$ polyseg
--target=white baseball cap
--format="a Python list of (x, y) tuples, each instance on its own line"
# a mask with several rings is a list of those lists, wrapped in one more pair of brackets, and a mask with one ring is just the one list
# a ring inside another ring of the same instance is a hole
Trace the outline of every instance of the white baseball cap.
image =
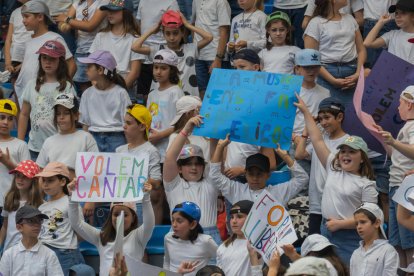
[(287, 270), (285, 275), (287, 276), (300, 275), (325, 276), (329, 276), (331, 275), (327, 264), (327, 260), (323, 258), (314, 257), (312, 256), (307, 256), (309, 257), (304, 257), (299, 259), (291, 264), (289, 268)]
[(376, 218), (380, 220), (380, 229), (382, 234), (385, 239), (387, 238), (387, 236), (383, 227), (384, 221), (384, 216), (383, 212), (377, 204), (368, 202), (365, 202), (358, 208), (357, 209), (354, 213), (358, 211), (359, 210), (366, 210), (373, 214)]
[(171, 126), (175, 125), (184, 114), (193, 110), (197, 109), (202, 103), (200, 98), (196, 96), (182, 96), (176, 103), (176, 114), (170, 124)]
[(324, 249), (329, 246), (336, 246), (330, 242), (327, 238), (319, 234), (312, 234), (307, 237), (304, 241), (301, 247), (301, 256), (306, 256), (311, 252), (315, 252), (320, 251)]
[(177, 54), (173, 51), (169, 49), (160, 49), (155, 55), (153, 61), (154, 64), (165, 64), (176, 67), (178, 66), (178, 58)]
[(65, 93), (61, 93), (56, 96), (54, 106), (59, 105), (61, 105), (69, 109), (72, 109), (75, 105), (75, 98), (73, 94)]
[(414, 263), (409, 264), (406, 268), (401, 268), (400, 266), (400, 270), (401, 270), (408, 273), (414, 273)]
[[(406, 87), (401, 93), (400, 98), (401, 98), (411, 103), (414, 103), (414, 85), (413, 85)], [(405, 94), (408, 94), (412, 96), (412, 98), (411, 99), (405, 96)]]

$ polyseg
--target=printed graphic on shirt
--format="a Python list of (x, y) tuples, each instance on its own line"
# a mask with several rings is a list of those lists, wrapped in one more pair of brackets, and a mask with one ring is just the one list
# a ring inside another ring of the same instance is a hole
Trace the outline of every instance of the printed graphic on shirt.
[(49, 108), (54, 105), (55, 99), (52, 97), (46, 97), (43, 95), (38, 95), (36, 98), (36, 107), (35, 107), (37, 111), (35, 115), (30, 118), (32, 122), (32, 127), (34, 131), (38, 131), (43, 125), (45, 121), (46, 122), (49, 123), (52, 119), (53, 121), (54, 113), (53, 115), (54, 109)]
[(48, 224), (46, 230), (43, 226), (42, 228), (40, 236), (47, 235), (53, 236), (52, 237), (52, 239), (57, 239), (59, 236), (59, 232), (58, 230), (63, 221), (64, 220), (62, 211), (58, 210), (55, 210), (52, 216), (50, 216)]

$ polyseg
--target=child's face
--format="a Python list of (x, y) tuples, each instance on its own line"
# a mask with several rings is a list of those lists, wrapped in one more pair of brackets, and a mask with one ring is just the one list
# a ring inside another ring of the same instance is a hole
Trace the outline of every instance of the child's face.
[(124, 123), (123, 127), (125, 136), (127, 141), (128, 142), (132, 140), (138, 136), (142, 136), (146, 134), (145, 133), (146, 129), (144, 124), (139, 124), (135, 118), (129, 114), (127, 113), (124, 118)]
[(27, 31), (33, 31), (37, 29), (40, 23), (43, 19), (43, 15), (41, 14), (24, 13), (23, 15), (22, 13), (23, 20), (23, 24), (25, 27)]
[(237, 59), (233, 61), (234, 65), (234, 67), (238, 70), (254, 71), (258, 71), (260, 69), (260, 65), (259, 64), (255, 64), (249, 61), (242, 59)]
[(123, 12), (122, 10), (118, 11), (113, 11), (109, 10), (107, 14), (107, 18), (109, 23), (112, 25), (122, 23), (123, 19)]
[(195, 221), (190, 222), (189, 220), (184, 217), (178, 212), (172, 214), (172, 228), (174, 232), (174, 235), (180, 238), (180, 239), (187, 240), (189, 236), (191, 230), (195, 229), (196, 225), (197, 227), (197, 222)]
[(359, 175), (359, 171), (360, 167), (363, 162), (362, 155), (360, 150), (356, 150), (350, 147), (344, 145), (340, 148), (339, 153), (339, 162), (341, 169), (345, 171), (350, 173)]
[(29, 190), (32, 184), (32, 179), (31, 179), (27, 177), (23, 174), (20, 172), (16, 172), (15, 175), (15, 183), (18, 190)]
[(134, 216), (131, 209), (125, 206), (116, 205), (113, 207), (112, 214), (112, 224), (115, 229), (116, 229), (116, 225), (117, 217), (122, 213), (120, 212), (124, 211), (124, 231), (128, 231), (130, 229), (134, 219)]
[(335, 117), (333, 114), (326, 112), (320, 112), (318, 115), (318, 117), (320, 124), (327, 133), (330, 134), (338, 130), (338, 129), (341, 125), (342, 120), (343, 116), (340, 112), (336, 118)]
[(59, 195), (64, 192), (63, 191), (63, 187), (67, 184), (64, 178), (60, 179), (56, 176), (51, 176), (53, 177), (42, 177), (41, 185), (42, 189), (45, 193), (53, 198), (54, 197)]
[(411, 103), (405, 100), (400, 98), (399, 103), (400, 103), (398, 107), (399, 114), (402, 120), (406, 121), (411, 118), (409, 117), (411, 112), (412, 112), (413, 107), (413, 103)]
[(396, 10), (395, 15), (395, 19), (396, 25), (400, 28), (407, 28), (414, 25), (414, 14), (413, 12), (409, 12), (398, 10)]
[(34, 218), (23, 219), (21, 224), (16, 224), (17, 231), (18, 230), (22, 235), (23, 236), (29, 238), (38, 238), (39, 235), (41, 230), (42, 219), (38, 217), (32, 217)]
[(283, 24), (284, 23), (280, 20), (274, 22), (268, 27), (267, 32), (268, 32), (274, 46), (282, 46), (286, 44), (286, 38), (289, 32), (288, 28)]
[(354, 213), (354, 218), (356, 225), (356, 229), (360, 237), (364, 240), (369, 240), (378, 235), (379, 231), (378, 232), (380, 225), (380, 220), (378, 220), (373, 224), (369, 218), (363, 213), (356, 213), (355, 215)]
[(270, 173), (262, 170), (256, 167), (252, 167), (246, 170), (246, 178), (249, 185), (250, 189), (255, 190), (259, 190), (264, 188), (269, 177), (270, 177)]
[(0, 136), (10, 136), (10, 133), (13, 128), (14, 124), (14, 116), (6, 113), (0, 113)]
[(179, 172), (186, 181), (196, 182), (200, 181), (203, 175), (204, 170), (204, 166), (198, 162), (196, 157), (195, 157), (186, 164), (179, 167)]
[(179, 45), (183, 37), (183, 33), (180, 28), (176, 28), (164, 27), (163, 25), (163, 32), (165, 40), (166, 40), (169, 47), (171, 46), (175, 47)]
[(102, 68), (99, 67), (94, 64), (88, 64), (87, 67), (87, 71), (86, 71), (89, 81), (94, 81), (98, 80), (99, 76), (103, 74), (103, 72)]
[(51, 75), (55, 74), (58, 68), (59, 64), (59, 58), (56, 58), (52, 57), (42, 54), (41, 57), (41, 64), (42, 68), (45, 72), (46, 75)]
[(305, 82), (315, 82), (316, 79), (319, 74), (321, 66), (296, 66), (296, 73), (299, 75), (303, 76)]
[(72, 131), (76, 128), (75, 124), (75, 120), (77, 120), (78, 115), (74, 114), (73, 122), (71, 116), (71, 111), (67, 108), (59, 104), (56, 108), (56, 118), (57, 124), (59, 129), (62, 134), (68, 133)]
[(243, 232), (241, 230), (247, 217), (247, 215), (243, 213), (234, 213), (236, 214), (231, 214), (230, 223), (231, 228), (232, 232), (238, 236), (243, 236)]
[(238, 0), (238, 5), (239, 5), (241, 9), (246, 10), (248, 10), (254, 7), (256, 0)]
[(170, 66), (165, 64), (154, 64), (153, 67), (153, 72), (154, 78), (157, 82), (161, 83), (165, 83), (169, 81), (170, 70)]

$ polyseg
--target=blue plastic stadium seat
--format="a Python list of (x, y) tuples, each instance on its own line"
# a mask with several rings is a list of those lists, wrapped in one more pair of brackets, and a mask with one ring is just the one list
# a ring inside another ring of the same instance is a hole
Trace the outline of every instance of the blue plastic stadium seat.
[(92, 244), (86, 241), (82, 241), (79, 245), (79, 248), (81, 252), (84, 256), (99, 256), (99, 253), (96, 247)]
[(272, 12), (274, 1), (272, 0), (265, 0), (264, 3), (264, 11), (266, 14), (270, 14)]
[(291, 176), (291, 172), (288, 170), (278, 170), (280, 171), (275, 171), (271, 173), (271, 175), (266, 184), (267, 186), (271, 185), (272, 186), (280, 184), (290, 180)]
[(170, 233), (171, 225), (156, 225), (154, 228), (152, 235), (146, 247), (147, 253), (151, 255), (160, 254), (164, 254), (164, 237), (169, 231)]

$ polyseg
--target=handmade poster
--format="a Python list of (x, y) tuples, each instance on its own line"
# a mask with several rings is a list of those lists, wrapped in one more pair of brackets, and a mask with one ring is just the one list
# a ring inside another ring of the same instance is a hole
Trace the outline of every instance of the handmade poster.
[(226, 133), (230, 133), (230, 140), (240, 142), (267, 147), (276, 148), (278, 143), (286, 150), (290, 148), (294, 120), (296, 113), (296, 108), (293, 104), (296, 100), (295, 94), (300, 92), (303, 76), (277, 74), (265, 72), (233, 70), (214, 69), (209, 82), (200, 111), (200, 115), (204, 116), (204, 124), (193, 131), (194, 135), (210, 137), (220, 139), (226, 138)]
[(405, 178), (400, 186), (394, 195), (392, 199), (393, 200), (407, 209), (413, 212), (414, 212), (414, 175), (410, 175)]
[(148, 177), (148, 168), (149, 158), (147, 154), (133, 155), (117, 153), (109, 153), (77, 152), (76, 166), (77, 184), (75, 190), (72, 194), (72, 201), (89, 202), (129, 202), (142, 200), (143, 194), (142, 188)]
[[(390, 131), (395, 138), (404, 124), (398, 113), (399, 98), (402, 91), (408, 86), (414, 84), (414, 65), (413, 65), (386, 51), (383, 51), (372, 70), (366, 79), (365, 82), (361, 104), (361, 110), (367, 114), (371, 115), (376, 124), (382, 126), (384, 130)], [(367, 142), (369, 148), (378, 152), (385, 153), (383, 146), (364, 126), (357, 116), (354, 105), (347, 105), (343, 127), (347, 133), (360, 136)]]
[(260, 253), (264, 260), (267, 264), (275, 250), (279, 250), (281, 245), (289, 244), (293, 243), (298, 239), (288, 212), (281, 203), (274, 199), (271, 194), (264, 190), (257, 198), (243, 226), (242, 230), (245, 236), (256, 251)]
[(163, 269), (159, 267), (146, 264), (131, 257), (127, 255), (125, 255), (125, 261), (129, 272), (131, 276), (141, 276), (145, 275), (150, 276), (179, 276), (182, 274), (180, 274)]
[(116, 224), (116, 234), (114, 242), (114, 251), (113, 258), (114, 256), (114, 259), (119, 252), (121, 258), (123, 255), (123, 249), (124, 229), (124, 211), (121, 211), (120, 215), (117, 217)]

